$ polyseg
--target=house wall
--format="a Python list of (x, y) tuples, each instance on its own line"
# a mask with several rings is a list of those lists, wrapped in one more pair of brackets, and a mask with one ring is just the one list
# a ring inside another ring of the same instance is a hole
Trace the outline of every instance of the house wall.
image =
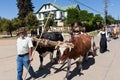
[(67, 12), (64, 13), (65, 18), (67, 18)]
[(48, 12), (53, 11), (55, 15), (55, 19), (60, 19), (61, 15), (61, 11), (60, 11), (53, 6), (51, 5), (44, 5), (41, 9), (38, 14), (36, 14), (38, 20), (40, 20), (40, 21), (44, 20), (44, 14)]
[(56, 19), (60, 19), (61, 15), (60, 13), (62, 12), (58, 11), (56, 13)]
[(54, 19), (57, 24), (57, 26), (60, 26), (64, 24), (60, 22), (62, 21), (60, 20), (67, 18), (67, 12), (62, 9), (58, 8), (55, 6), (51, 4), (44, 4), (40, 9), (38, 13), (36, 15), (37, 19), (40, 20), (43, 24), (44, 17), (45, 19), (45, 14), (46, 14), (48, 18), (49, 12), (53, 11), (51, 12), (54, 12), (55, 18)]

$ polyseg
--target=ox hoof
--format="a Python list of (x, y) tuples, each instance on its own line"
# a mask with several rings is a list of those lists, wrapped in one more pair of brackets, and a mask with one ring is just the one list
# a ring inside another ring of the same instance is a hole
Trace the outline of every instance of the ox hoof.
[(95, 56), (98, 56), (98, 54), (95, 54)]

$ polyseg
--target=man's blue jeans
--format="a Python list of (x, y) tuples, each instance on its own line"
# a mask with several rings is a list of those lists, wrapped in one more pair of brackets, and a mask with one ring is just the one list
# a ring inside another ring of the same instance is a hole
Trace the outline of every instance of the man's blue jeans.
[[(27, 70), (30, 62), (29, 59), (29, 55), (24, 55), (26, 56), (17, 56), (17, 80), (24, 80), (22, 79), (23, 71), (23, 67), (24, 65)], [(30, 66), (28, 71), (31, 76), (34, 77), (35, 75), (35, 73), (32, 67)]]

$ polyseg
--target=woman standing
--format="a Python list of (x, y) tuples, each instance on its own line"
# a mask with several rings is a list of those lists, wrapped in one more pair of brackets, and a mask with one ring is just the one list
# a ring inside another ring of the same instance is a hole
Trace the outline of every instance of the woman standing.
[(99, 33), (97, 34), (101, 36), (99, 46), (100, 44), (100, 53), (105, 53), (103, 52), (107, 51), (107, 40), (106, 35), (107, 35), (105, 27), (103, 27)]

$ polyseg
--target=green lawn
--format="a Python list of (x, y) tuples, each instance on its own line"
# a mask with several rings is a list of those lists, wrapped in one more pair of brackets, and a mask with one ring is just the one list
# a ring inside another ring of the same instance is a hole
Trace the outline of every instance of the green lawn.
[(89, 33), (91, 36), (95, 36), (99, 33), (97, 31), (94, 31)]

